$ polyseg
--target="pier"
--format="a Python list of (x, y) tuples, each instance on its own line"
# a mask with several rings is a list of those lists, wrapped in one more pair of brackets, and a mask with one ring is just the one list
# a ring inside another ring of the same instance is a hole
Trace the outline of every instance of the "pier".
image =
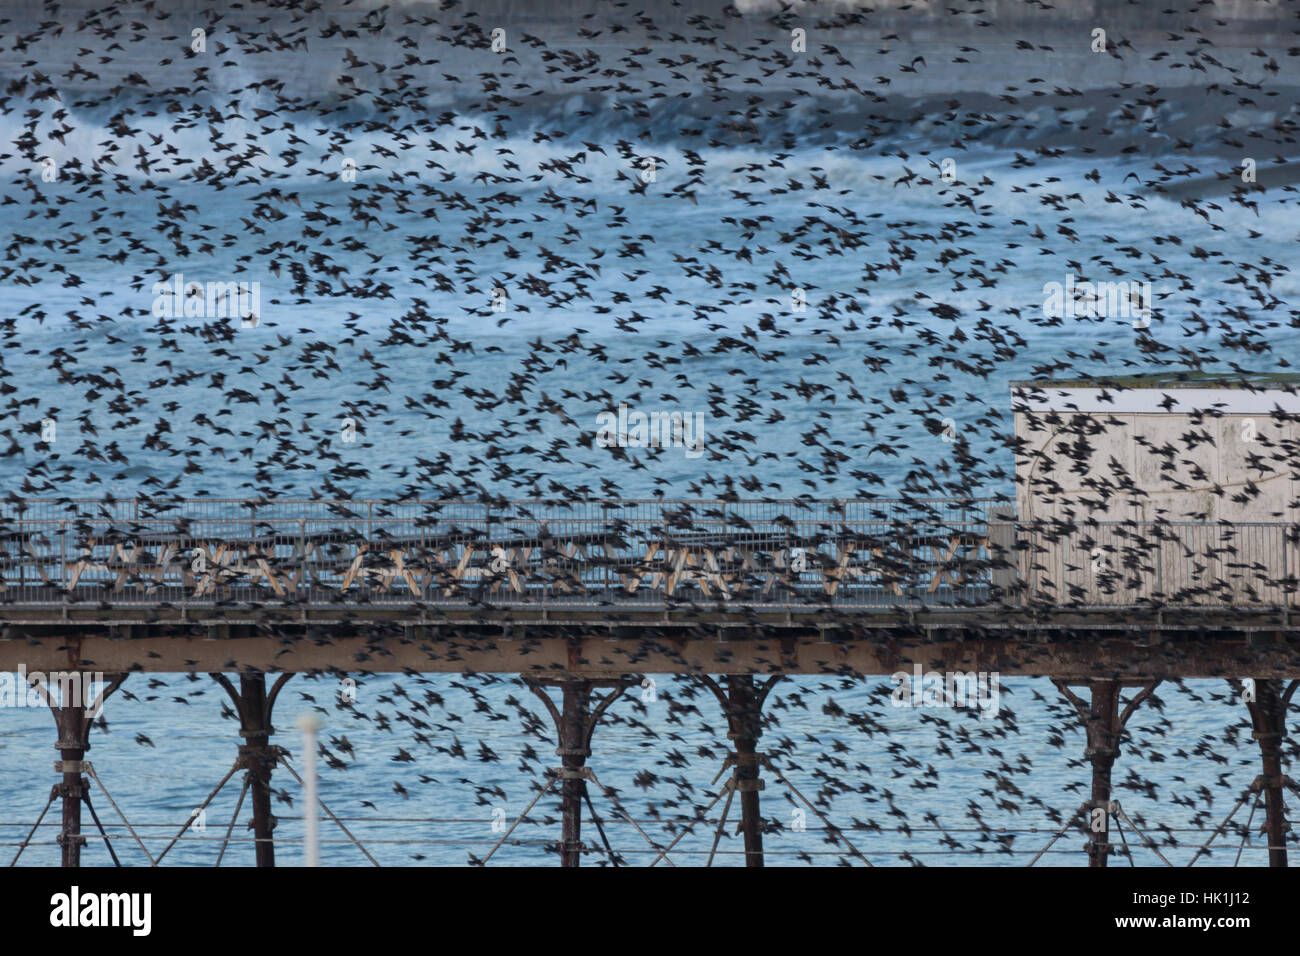
[[(7, 501), (0, 513), (0, 671), (110, 674), (107, 695), (136, 673), (208, 673), (231, 698), (243, 737), (232, 774), (242, 771), (253, 814), (258, 866), (275, 865), (270, 780), (282, 768), (271, 740), (275, 699), (294, 673), (518, 673), (553, 718), (558, 760), (547, 788), (560, 795), (562, 827), (555, 847), (561, 864), (575, 867), (592, 848), (580, 837), (590, 786), (600, 788), (587, 766), (604, 710), (647, 674), (691, 675), (708, 686), (726, 721), (732, 746), (726, 808), (736, 795), (747, 866), (763, 865), (760, 793), (769, 764), (761, 751), (762, 703), (776, 681), (799, 673), (867, 677), (921, 669), (1051, 677), (1079, 715), (1092, 772), (1088, 864), (1105, 867), (1113, 854), (1111, 777), (1126, 722), (1162, 680), (1196, 676), (1251, 682), (1247, 704), (1262, 762), (1251, 795), (1264, 804), (1271, 866), (1287, 865), (1286, 791), (1296, 788), (1281, 766), (1286, 711), (1300, 682), (1300, 626), (1293, 616), (1300, 527), (1287, 523), (1018, 521), (1014, 503), (997, 499), (837, 501), (167, 501)], [(46, 690), (55, 717), (60, 780), (49, 796), (63, 808), (60, 841), (64, 865), (78, 866), (93, 774), (88, 706)]]

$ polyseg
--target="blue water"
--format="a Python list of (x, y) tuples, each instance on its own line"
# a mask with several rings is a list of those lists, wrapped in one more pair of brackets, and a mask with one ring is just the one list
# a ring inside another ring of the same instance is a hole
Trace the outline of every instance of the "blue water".
[[(1023, 127), (990, 128), (954, 151), (950, 126), (931, 117), (866, 135), (865, 106), (838, 104), (834, 131), (809, 107), (762, 143), (689, 138), (673, 104), (655, 104), (652, 142), (636, 141), (605, 97), (556, 96), (497, 136), (494, 117), (461, 103), (432, 131), (409, 103), (367, 127), (367, 98), (327, 117), (306, 108), (266, 121), (274, 97), (241, 85), (260, 74), (245, 62), (210, 91), (225, 120), (192, 117), (185, 128), (137, 89), (70, 109), (72, 131), (55, 141), (52, 106), (27, 89), (4, 108), (6, 140), (23, 136), (22, 108), (41, 109), (36, 133), (62, 169), (58, 182), (41, 181), (35, 146), (20, 144), (4, 159), (3, 376), (3, 486), (12, 496), (710, 496), (833, 497), (1011, 493), (1009, 382), (1038, 375), (1180, 367), (1280, 369), (1297, 354), (1294, 193), (1274, 188), (1242, 204), (1188, 205), (1144, 186), (1185, 163), (1207, 177), (1240, 161), (1207, 117), (1191, 152), (1152, 136), (1134, 153), (1073, 147), (1053, 156), (1035, 151), (1067, 134), (1063, 115), (1022, 105)], [(765, 744), (789, 778), (876, 864), (1025, 863), (1086, 797), (1083, 741), (1048, 680), (1007, 679), (1000, 718), (891, 707), (885, 681), (786, 680), (770, 699)], [(295, 677), (277, 707), (278, 742), (296, 752), (295, 717), (316, 707), (326, 716), (321, 795), (382, 864), (462, 863), (488, 852), (555, 760), (540, 707), (512, 677), (363, 677), (356, 712), (338, 706), (334, 682)], [(90, 754), (107, 789), (156, 856), (233, 762), (236, 728), (208, 677), (136, 675), (109, 705)], [(1117, 795), (1134, 821), (1184, 864), (1259, 771), (1242, 708), (1221, 680), (1162, 687), (1163, 711), (1141, 710), (1116, 772)], [(597, 732), (592, 767), (638, 820), (675, 821), (707, 802), (727, 747), (715, 702), (682, 682), (658, 676), (655, 701), (620, 700)], [(0, 835), (13, 851), (53, 784), (53, 721), (40, 710), (0, 709)], [(1125, 319), (1051, 324), (1042, 317), (1043, 286), (1070, 275), (1154, 283), (1157, 316), (1144, 334)], [(706, 454), (694, 461), (677, 450), (630, 449), (620, 458), (593, 443), (598, 414), (619, 405), (706, 414)], [(153, 317), (153, 284), (178, 273), (197, 281), (260, 282), (260, 323)], [(773, 863), (841, 861), (810, 811), (800, 832), (789, 787), (770, 777), (763, 797)], [(215, 861), (239, 792), (236, 777), (166, 861), (205, 866)], [(559, 836), (550, 796), (492, 861), (514, 865), (550, 859), (540, 843)], [(299, 857), (301, 789), (279, 772), (281, 859)], [(1295, 155), (1259, 117), (1236, 134), (1256, 132), (1261, 175)], [(611, 843), (634, 864), (654, 859), (629, 823), (609, 820)], [(326, 863), (361, 864), (366, 859), (326, 820)], [(675, 863), (702, 863), (713, 835), (704, 823), (671, 855)], [(1082, 835), (1069, 833), (1040, 865), (1079, 864)], [(251, 862), (245, 804), (224, 862)], [(47, 865), (58, 858), (48, 825), (22, 862)], [(1193, 122), (1194, 94), (1160, 110), (1160, 122)], [(148, 862), (119, 826), (113, 833), (123, 863)], [(637, 189), (638, 157), (657, 157), (656, 182)], [(943, 183), (931, 163), (955, 154), (958, 183)], [(1108, 120), (1135, 136), (1150, 117), (1125, 120), (1116, 102)], [(101, 186), (85, 180), (93, 156), (110, 172)], [(19, 75), (22, 57), (5, 43), (5, 76)], [(109, 134), (113, 110), (124, 109), (132, 132)], [(738, 838), (727, 834), (719, 862), (737, 863)], [(357, 159), (356, 183), (338, 178), (343, 155)], [(95, 806), (107, 825), (118, 817), (96, 790)], [(58, 423), (53, 445), (41, 440), (42, 419)], [(356, 443), (340, 440), (345, 418), (357, 424)], [(605, 795), (592, 795), (603, 819), (615, 815)], [(88, 860), (107, 863), (103, 844), (90, 844)], [(504, 312), (491, 308), (496, 287), (508, 293)], [(1223, 850), (1197, 865), (1233, 862)], [(947, 418), (961, 440), (941, 440)]]

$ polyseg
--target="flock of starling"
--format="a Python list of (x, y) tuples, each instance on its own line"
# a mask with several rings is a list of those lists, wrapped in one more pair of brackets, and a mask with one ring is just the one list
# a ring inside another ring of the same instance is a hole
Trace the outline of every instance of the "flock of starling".
[[(501, 505), (517, 500), (965, 498), (1014, 490), (1009, 381), (1169, 372), (1234, 376), (1292, 369), (1300, 310), (1295, 304), (1297, 69), (1300, 12), (1277, 6), (1264, 20), (1230, 19), (1210, 0), (1085, 5), (967, 0), (933, 4), (616, 2), (538, 6), (497, 2), (168, 4), (149, 2), (4, 4), (0, 19), (1, 208), (0, 437), (8, 516), (28, 498), (460, 499)], [(871, 681), (806, 677), (784, 681), (769, 700), (763, 746), (861, 846), (875, 833), (938, 832), (943, 848), (1005, 853), (1007, 815), (1060, 825), (1084, 794), (1041, 793), (1026, 782), (1044, 743), (1070, 751), (1072, 710), (1034, 681), (992, 721), (925, 711), (904, 743)], [(322, 738), (326, 767), (346, 771), (371, 747), (399, 800), (455, 774), (480, 810), (519, 799), (552, 761), (550, 730), (516, 676), (403, 677), (370, 702), (340, 704), (328, 679), (301, 700), (355, 725)], [(651, 704), (631, 695), (605, 718), (622, 746), (617, 792), (652, 818), (690, 820), (724, 754), (724, 724), (693, 678), (679, 677)], [(1119, 789), (1185, 808), (1193, 826), (1210, 825), (1243, 784), (1216, 765), (1253, 758), (1240, 724), (1183, 748), (1157, 697), (1126, 740)], [(1041, 286), (1066, 276), (1152, 282), (1156, 300), (1150, 325), (1044, 316)], [(598, 414), (620, 407), (705, 413), (704, 456), (692, 460), (673, 447), (606, 447), (596, 440)], [(158, 314), (158, 290), (178, 275), (203, 283), (259, 283), (256, 315)], [(944, 814), (924, 810), (926, 794), (976, 753), (988, 768)], [(123, 698), (192, 700), (158, 677)], [(1232, 696), (1222, 685), (1162, 687), (1164, 697)], [(1143, 761), (1185, 760), (1173, 778), (1145, 779)], [(1295, 471), (1294, 447), (1268, 449), (1264, 468)], [(854, 733), (872, 742), (868, 756), (839, 757)]]

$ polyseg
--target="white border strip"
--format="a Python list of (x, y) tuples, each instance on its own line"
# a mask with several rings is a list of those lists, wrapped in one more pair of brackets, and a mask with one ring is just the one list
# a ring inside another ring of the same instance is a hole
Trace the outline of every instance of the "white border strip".
[(1227, 414), (1269, 414), (1279, 407), (1283, 412), (1300, 413), (1300, 393), (1277, 389), (1252, 390), (1237, 388), (1161, 388), (1157, 387), (1119, 388), (1079, 388), (1044, 385), (1040, 387), (1017, 386), (1012, 388), (1012, 407), (1014, 412), (1042, 412), (1046, 411), (1096, 413), (1102, 412), (1185, 415), (1195, 411), (1216, 411)]

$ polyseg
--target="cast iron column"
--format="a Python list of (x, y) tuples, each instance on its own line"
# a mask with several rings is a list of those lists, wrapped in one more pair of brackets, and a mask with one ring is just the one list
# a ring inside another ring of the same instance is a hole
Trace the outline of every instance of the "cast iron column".
[[(561, 767), (550, 772), (560, 778), (562, 837), (559, 847), (562, 867), (580, 867), (583, 849), (581, 838), (582, 804), (587, 798), (587, 779), (586, 760), (591, 754), (591, 742), (594, 730), (606, 710), (629, 688), (638, 684), (638, 680), (627, 678), (586, 679), (569, 674), (562, 677), (538, 679), (524, 678), (524, 683), (544, 704), (556, 728), (557, 740), (556, 754), (561, 758)], [(599, 700), (593, 710), (591, 703), (594, 689), (601, 686), (611, 688), (611, 692)], [(545, 689), (552, 686), (560, 686), (561, 698), (558, 708)]]
[(240, 722), (240, 734), (244, 739), (238, 750), (238, 764), (245, 770), (249, 788), (255, 846), (255, 858), (257, 867), (275, 867), (274, 830), (277, 822), (272, 810), (271, 775), (279, 759), (279, 748), (270, 744), (269, 739), (275, 732), (270, 719), (280, 690), (291, 677), (288, 673), (280, 674), (268, 695), (264, 674), (259, 672), (240, 673), (240, 686), (238, 691), (223, 673), (210, 674), (226, 691), (236, 709)]
[(81, 765), (89, 748), (89, 725), (85, 718), (85, 708), (83, 702), (69, 703), (65, 701), (53, 708), (58, 732), (56, 747), (60, 752), (62, 776), (57, 788), (62, 803), (62, 824), (58, 839), (61, 850), (61, 866), (66, 867), (81, 867), (81, 849), (87, 841), (81, 833), (81, 806), (88, 781), (82, 776)]
[(1246, 701), (1253, 725), (1253, 736), (1260, 748), (1262, 775), (1260, 779), (1264, 795), (1270, 867), (1288, 867), (1286, 837), (1289, 827), (1286, 818), (1284, 799), (1285, 776), (1283, 772), (1281, 746), (1285, 731), (1285, 720), (1290, 691), (1284, 697), (1279, 680), (1254, 680), (1255, 699)]
[(754, 677), (748, 674), (727, 676), (729, 737), (735, 746), (736, 771), (734, 778), (740, 799), (746, 867), (764, 867), (763, 842), (763, 824), (761, 815), (759, 791), (763, 789), (757, 747), (761, 732), (761, 706), (756, 691)]
[[(1084, 754), (1092, 766), (1091, 800), (1086, 804), (1089, 839), (1087, 849), (1090, 867), (1107, 867), (1112, 848), (1110, 844), (1112, 769), (1119, 753), (1120, 740), (1128, 720), (1139, 706), (1155, 692), (1160, 680), (1145, 681), (1121, 711), (1123, 682), (1117, 679), (1083, 680), (1074, 683), (1088, 685), (1091, 701), (1087, 704), (1069, 689), (1069, 681), (1053, 678), (1053, 683), (1074, 707), (1085, 727), (1087, 745)], [(1099, 808), (1102, 812), (1099, 818), (1094, 815)]]
[(566, 867), (580, 867), (582, 852), (581, 830), (582, 805), (586, 792), (586, 779), (581, 775), (590, 750), (587, 744), (591, 686), (588, 681), (565, 681), (561, 685), (562, 705), (557, 754), (561, 759), (564, 773), (561, 783), (562, 842), (561, 847), (561, 866)]
[(1085, 726), (1087, 743), (1085, 755), (1092, 764), (1091, 810), (1102, 809), (1099, 829), (1090, 814), (1088, 855), (1090, 867), (1107, 867), (1111, 850), (1109, 838), (1110, 824), (1111, 774), (1119, 749), (1119, 735), (1117, 730), (1120, 684), (1117, 680), (1091, 681), (1091, 704)]
[(240, 676), (240, 695), (246, 706), (241, 712), (241, 734), (246, 742), (238, 750), (248, 774), (253, 827), (255, 839), (255, 858), (257, 867), (275, 867), (273, 833), (276, 823), (271, 806), (271, 778), (276, 759), (268, 738), (275, 732), (270, 724), (264, 676), (258, 674)]

